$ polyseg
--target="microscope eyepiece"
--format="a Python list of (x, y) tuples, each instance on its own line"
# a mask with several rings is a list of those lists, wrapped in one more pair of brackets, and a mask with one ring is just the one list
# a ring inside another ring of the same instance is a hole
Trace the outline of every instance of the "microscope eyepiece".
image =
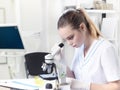
[(64, 46), (63, 42), (62, 44), (61, 42), (58, 46), (61, 48)]

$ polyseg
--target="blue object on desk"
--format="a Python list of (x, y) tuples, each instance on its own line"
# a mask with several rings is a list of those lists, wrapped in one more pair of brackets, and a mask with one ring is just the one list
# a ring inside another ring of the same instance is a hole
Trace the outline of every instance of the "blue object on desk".
[(39, 87), (34, 83), (34, 79), (24, 79), (26, 80), (22, 79), (17, 79), (19, 80), (1, 80), (0, 82), (0, 86), (5, 87), (6, 87), (10, 88), (14, 90), (14, 89), (17, 90), (34, 90), (38, 89), (39, 90)]
[(30, 87), (35, 88), (40, 88), (38, 87), (37, 86), (25, 83), (16, 81), (12, 81), (12, 83), (18, 84)]

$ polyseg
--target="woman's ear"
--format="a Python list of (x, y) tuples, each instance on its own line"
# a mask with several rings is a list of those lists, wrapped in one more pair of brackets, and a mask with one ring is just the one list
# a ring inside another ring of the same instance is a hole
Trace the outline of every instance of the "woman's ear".
[(84, 30), (85, 29), (85, 25), (86, 24), (82, 23), (80, 25), (80, 30)]

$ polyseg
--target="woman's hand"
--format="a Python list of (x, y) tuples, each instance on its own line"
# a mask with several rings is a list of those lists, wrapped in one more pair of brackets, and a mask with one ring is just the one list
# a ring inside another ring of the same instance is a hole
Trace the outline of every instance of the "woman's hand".
[(74, 73), (69, 69), (71, 68), (67, 67), (67, 72), (66, 70), (67, 77), (74, 78), (75, 78)]

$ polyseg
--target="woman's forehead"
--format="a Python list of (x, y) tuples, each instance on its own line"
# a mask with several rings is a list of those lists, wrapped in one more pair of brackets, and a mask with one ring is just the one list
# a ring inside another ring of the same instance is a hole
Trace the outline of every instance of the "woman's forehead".
[(69, 26), (64, 26), (66, 27), (59, 28), (59, 32), (62, 34), (66, 34), (71, 33), (73, 32), (72, 28)]
[(76, 30), (74, 30), (69, 26), (65, 26), (67, 27), (59, 28), (59, 33), (61, 37), (65, 39), (74, 33)]

